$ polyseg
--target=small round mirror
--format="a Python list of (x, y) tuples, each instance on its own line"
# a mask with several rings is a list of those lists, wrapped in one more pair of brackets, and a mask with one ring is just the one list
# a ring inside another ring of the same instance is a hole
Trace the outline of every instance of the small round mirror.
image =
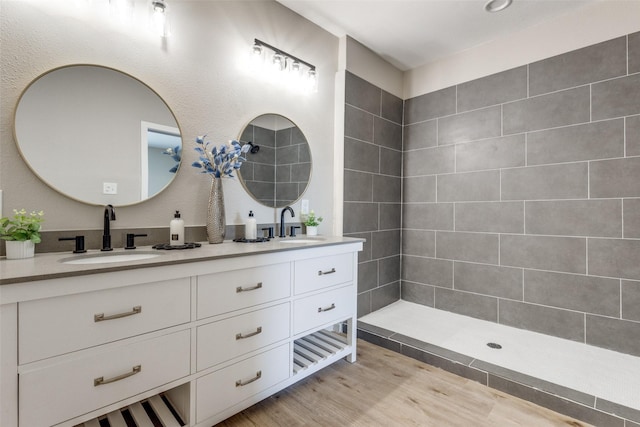
[(303, 195), (307, 188), (310, 180), (312, 163), (309, 145), (306, 138), (298, 126), (284, 116), (273, 114), (266, 114), (257, 117), (246, 126), (240, 136), (240, 142), (252, 145), (251, 149), (246, 155), (247, 160), (243, 165), (239, 172), (240, 179), (245, 189), (255, 200), (268, 207), (280, 208), (294, 203)]

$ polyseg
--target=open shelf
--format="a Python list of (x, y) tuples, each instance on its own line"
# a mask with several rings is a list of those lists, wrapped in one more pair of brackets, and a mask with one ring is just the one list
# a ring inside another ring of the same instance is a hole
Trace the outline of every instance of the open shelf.
[(348, 343), (346, 335), (341, 333), (328, 330), (320, 330), (298, 339), (294, 341), (293, 368), (294, 374), (301, 372), (344, 350), (348, 347)]

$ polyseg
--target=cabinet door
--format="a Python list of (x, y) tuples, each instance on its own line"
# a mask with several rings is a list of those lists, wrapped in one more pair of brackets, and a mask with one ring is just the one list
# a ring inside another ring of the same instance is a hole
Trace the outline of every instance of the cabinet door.
[(295, 293), (296, 295), (336, 285), (353, 281), (353, 254), (349, 253), (316, 258), (298, 261), (295, 261)]
[(294, 335), (334, 322), (343, 320), (353, 315), (355, 304), (355, 287), (353, 285), (341, 288), (304, 298), (294, 301)]
[(198, 276), (197, 315), (198, 319), (204, 318), (234, 311), (239, 309), (251, 307), (264, 303), (288, 297), (291, 293), (291, 268), (290, 263), (272, 265)]
[(260, 348), (290, 337), (290, 302), (275, 306), (267, 308), (198, 327), (197, 332), (197, 369), (201, 370), (243, 354)]
[(179, 332), (107, 350), (101, 353), (68, 361), (21, 374), (19, 380), (19, 399), (20, 427), (30, 427), (49, 426), (100, 408), (145, 391), (189, 375), (190, 371), (190, 330), (184, 330)]
[(176, 325), (190, 322), (190, 278), (184, 278), (159, 282), (31, 301), (19, 303), (19, 363), (23, 364), (42, 359)]

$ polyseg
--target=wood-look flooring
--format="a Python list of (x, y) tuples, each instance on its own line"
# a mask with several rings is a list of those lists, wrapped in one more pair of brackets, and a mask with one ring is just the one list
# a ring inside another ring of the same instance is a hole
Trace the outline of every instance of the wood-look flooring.
[(360, 426), (435, 426), (484, 426), (489, 427), (524, 426), (538, 427), (551, 426), (589, 426), (584, 423), (439, 369), (429, 365), (358, 339), (358, 360), (354, 365), (342, 360), (220, 423), (216, 427), (246, 427), (317, 426), (327, 427)]

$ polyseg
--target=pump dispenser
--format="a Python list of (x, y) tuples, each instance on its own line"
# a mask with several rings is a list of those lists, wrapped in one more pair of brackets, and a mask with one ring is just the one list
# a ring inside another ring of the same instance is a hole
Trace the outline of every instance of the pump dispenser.
[(249, 211), (249, 216), (245, 224), (245, 239), (252, 240), (256, 239), (257, 237), (257, 225), (256, 220), (254, 216), (253, 211)]
[(170, 221), (170, 246), (180, 246), (184, 245), (184, 222), (181, 218), (179, 211), (176, 211), (174, 215), (174, 219)]

